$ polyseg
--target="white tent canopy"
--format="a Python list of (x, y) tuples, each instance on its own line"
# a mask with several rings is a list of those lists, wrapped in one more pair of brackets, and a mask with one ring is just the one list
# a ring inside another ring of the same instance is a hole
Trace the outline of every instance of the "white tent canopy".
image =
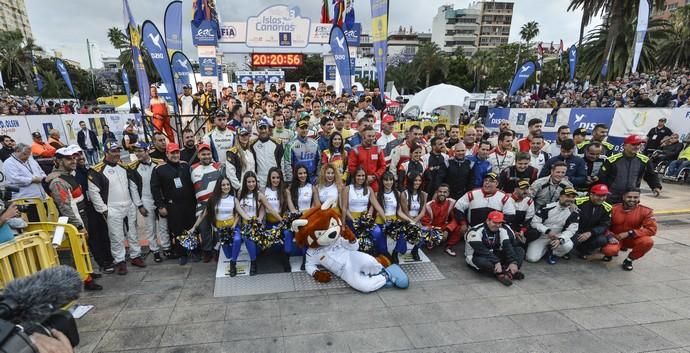
[(416, 109), (419, 112), (430, 113), (436, 109), (442, 107), (463, 107), (467, 98), (471, 95), (465, 90), (456, 86), (444, 84), (434, 85), (419, 92), (410, 99), (403, 109), (403, 115)]
[[(127, 113), (129, 112), (131, 107), (130, 106), (129, 102), (126, 102), (120, 106), (115, 108), (115, 111), (119, 113)], [(132, 95), (131, 100), (131, 104), (136, 104), (136, 106), (140, 109), (142, 108), (141, 107), (138, 95)]]

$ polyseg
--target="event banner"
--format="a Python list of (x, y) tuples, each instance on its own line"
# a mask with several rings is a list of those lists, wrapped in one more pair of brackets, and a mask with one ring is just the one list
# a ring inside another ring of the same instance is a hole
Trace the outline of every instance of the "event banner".
[(388, 33), (388, 22), (389, 0), (371, 0), (372, 26), (371, 39), (373, 43), (374, 57), (377, 73), (377, 78), (379, 87), (381, 94), (381, 99), (385, 101), (383, 92), (385, 92), (385, 81), (387, 65), (387, 57), (388, 47), (387, 43)]
[(167, 49), (166, 44), (159, 31), (153, 22), (146, 20), (142, 26), (143, 44), (147, 49), (154, 65), (161, 78), (162, 83), (166, 86), (167, 93), (162, 92), (158, 95), (162, 96), (173, 106), (175, 113), (178, 113), (177, 96)]
[(199, 57), (199, 65), (200, 75), (206, 77), (218, 77), (217, 70), (217, 61), (216, 57)]
[(513, 96), (517, 91), (528, 79), (535, 71), (536, 67), (535, 63), (532, 61), (525, 61), (519, 68), (512, 80), (511, 85), (509, 91), (509, 96)]
[[(173, 76), (175, 82), (176, 92), (182, 92), (182, 87), (187, 84), (190, 84), (190, 76), (194, 78), (192, 66), (188, 58), (183, 52), (179, 51), (175, 51), (171, 57)], [(196, 89), (196, 83), (194, 83), (193, 89)]]
[(72, 95), (72, 97), (77, 98), (74, 91), (69, 74), (69, 73), (64, 63), (61, 59), (56, 59), (56, 66), (58, 70), (70, 91)]
[(124, 87), (128, 98), (128, 102), (131, 108), (131, 90), (128, 76), (126, 71), (124, 68), (121, 70), (121, 74)]
[(638, 12), (636, 31), (634, 46), (634, 54), (632, 66), (632, 71), (633, 73), (637, 72), (637, 68), (639, 61), (645, 38), (648, 26), (649, 16), (649, 2), (646, 0), (640, 0)]
[(301, 17), (300, 11), (299, 7), (289, 7), (285, 5), (277, 5), (265, 9), (256, 16), (249, 18), (247, 22), (247, 30), (246, 45), (249, 47), (286, 47), (301, 48), (306, 47), (308, 43), (310, 26), (311, 20), (307, 17)]
[(575, 78), (576, 68), (578, 57), (578, 52), (577, 48), (574, 44), (569, 48), (568, 52), (569, 62), (569, 67), (570, 79), (571, 81)]
[(345, 92), (351, 92), (351, 76), (350, 55), (348, 45), (346, 41), (344, 33), (340, 27), (334, 26), (331, 31), (330, 38), (330, 43), (331, 51), (334, 57), (339, 76), (343, 85)]
[(170, 57), (176, 51), (182, 51), (182, 1), (177, 0), (169, 3), (165, 11), (164, 22), (165, 41)]
[(141, 35), (132, 14), (127, 0), (123, 0), (123, 7), (129, 35), (131, 46), (133, 65), (137, 81), (141, 108), (142, 110), (148, 107), (150, 98), (149, 82), (141, 55), (140, 44), (141, 46)]

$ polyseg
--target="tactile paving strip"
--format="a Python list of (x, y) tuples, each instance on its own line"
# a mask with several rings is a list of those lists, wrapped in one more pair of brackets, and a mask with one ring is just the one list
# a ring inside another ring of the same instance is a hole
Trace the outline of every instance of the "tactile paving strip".
[[(265, 294), (295, 291), (341, 288), (347, 287), (347, 284), (339, 278), (335, 277), (328, 283), (318, 283), (310, 276), (303, 272), (294, 272), (290, 273), (282, 273), (262, 274), (255, 276), (242, 276), (232, 277), (220, 276), (216, 278), (214, 290), (214, 297), (220, 297)], [(401, 266), (408, 275), (411, 282), (415, 282), (446, 279), (432, 262), (402, 263)]]

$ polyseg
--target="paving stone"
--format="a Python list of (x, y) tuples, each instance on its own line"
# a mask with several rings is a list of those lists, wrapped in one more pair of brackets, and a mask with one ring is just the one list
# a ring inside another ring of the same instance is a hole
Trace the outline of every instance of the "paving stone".
[(617, 313), (606, 307), (594, 307), (590, 308), (585, 308), (565, 310), (561, 312), (571, 320), (588, 330), (595, 329), (628, 325), (636, 324), (635, 322)]
[(217, 353), (222, 351), (221, 343), (212, 343), (210, 344), (197, 345), (185, 346), (180, 346), (159, 348), (155, 353)]
[(167, 325), (171, 315), (173, 308), (160, 308), (148, 310), (137, 309), (133, 310), (124, 310), (119, 313), (111, 326), (112, 329), (120, 329), (140, 327), (163, 326)]
[(402, 325), (402, 328), (414, 348), (425, 348), (458, 344), (470, 342), (468, 335), (461, 326), (457, 325), (457, 322), (451, 322), (449, 323), (432, 323), (409, 325)]
[(654, 303), (650, 302), (642, 302), (640, 303), (635, 303), (621, 304), (609, 306), (609, 308), (625, 317), (634, 321), (639, 324), (650, 323), (664, 321), (676, 320), (684, 318), (680, 315)]
[(177, 266), (177, 268), (163, 269), (150, 268), (146, 273), (142, 280), (143, 282), (157, 281), (180, 280), (185, 280), (188, 276), (192, 267), (187, 267)]
[(190, 345), (208, 343), (219, 342), (223, 341), (225, 326), (223, 321), (218, 321), (214, 322), (204, 322), (188, 324), (171, 325), (167, 326), (161, 340), (161, 345), (169, 346)]
[(175, 307), (170, 318), (170, 324), (184, 324), (204, 322), (223, 321), (225, 320), (225, 304), (202, 304), (204, 305), (186, 306), (179, 306)]
[(79, 332), (96, 331), (100, 331), (107, 330), (112, 324), (118, 313), (118, 311), (102, 310), (91, 309), (88, 313), (81, 318), (80, 319), (76, 319)]
[(666, 339), (680, 346), (690, 346), (690, 320), (686, 319), (685, 320), (671, 321), (655, 323), (644, 325), (647, 328)]
[(523, 329), (508, 317), (491, 317), (489, 318), (483, 318), (458, 321), (454, 323), (457, 327), (462, 327), (463, 331), (468, 335), (467, 339), (470, 341), (486, 341), (496, 339), (497, 332), (500, 332), (500, 338), (514, 338), (528, 335), (528, 332)]
[(335, 313), (315, 313), (305, 312), (293, 315), (282, 316), (281, 319), (283, 329), (282, 333), (286, 336), (293, 335), (299, 335), (316, 333), (346, 331), (358, 329), (384, 327), (396, 325), (392, 315), (386, 308), (364, 312), (354, 312), (345, 314)]
[(138, 309), (142, 309), (165, 308), (174, 307), (181, 291), (171, 291), (160, 293), (149, 294), (131, 295), (125, 307), (125, 310)]
[(308, 335), (290, 336), (284, 338), (285, 344), (285, 353), (303, 353), (305, 352), (316, 353), (322, 352), (327, 353), (351, 353), (351, 349), (349, 347), (349, 341), (350, 337), (344, 332), (333, 332), (331, 333), (316, 334)]
[(82, 331), (80, 326), (79, 328), (79, 333), (80, 343), (76, 349), (76, 353), (92, 353), (104, 335), (106, 331)]
[(572, 321), (559, 312), (551, 311), (552, 312), (533, 313), (529, 314), (513, 315), (509, 317), (517, 325), (531, 335), (541, 335), (568, 332), (584, 329)]
[(590, 353), (595, 352), (600, 353), (617, 352), (621, 352), (611, 344), (608, 341), (600, 339), (589, 332), (585, 331), (578, 331), (576, 332), (572, 332), (550, 335), (536, 337), (536, 340), (545, 347), (545, 352), (549, 352), (558, 353), (562, 352), (573, 353)]
[(546, 352), (546, 348), (533, 338), (522, 338), (504, 339), (498, 340), (464, 344), (456, 346), (452, 346), (450, 350), (446, 350), (446, 347), (439, 348), (438, 352), (452, 352), (475, 353), (485, 353), (489, 352), (494, 353), (523, 353)]
[(155, 348), (159, 345), (162, 335), (166, 328), (163, 326), (156, 326), (154, 327), (146, 327), (115, 330), (110, 330), (106, 332), (96, 350), (97, 352), (105, 351), (128, 350), (126, 349), (137, 350), (148, 348)]
[(274, 318), (260, 318), (256, 319), (236, 320), (226, 321), (224, 327), (223, 338), (223, 342), (251, 339), (274, 337), (283, 336), (282, 331), (281, 321)]
[(283, 337), (270, 337), (266, 338), (247, 340), (243, 340), (221, 343), (221, 350), (215, 352), (230, 353), (244, 353), (248, 352), (257, 353), (280, 353), (285, 352), (285, 341)]
[(624, 327), (609, 328), (590, 331), (595, 335), (601, 339), (606, 341), (626, 352), (635, 352), (654, 351), (669, 348), (675, 346), (673, 343), (661, 337), (650, 330), (640, 326), (626, 326)]
[(682, 298), (678, 298), (661, 300), (654, 302), (657, 304), (686, 318), (690, 318), (690, 297), (684, 297)]

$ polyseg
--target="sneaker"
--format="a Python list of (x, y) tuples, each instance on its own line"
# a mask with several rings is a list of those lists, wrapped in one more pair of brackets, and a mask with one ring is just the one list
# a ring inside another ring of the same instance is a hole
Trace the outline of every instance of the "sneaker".
[(501, 274), (496, 274), (496, 279), (501, 283), (506, 286), (510, 286), (512, 285), (512, 281), (510, 278), (510, 277), (503, 273), (499, 273)]
[(84, 282), (84, 290), (87, 291), (99, 291), (103, 289), (103, 287), (95, 282), (95, 281), (92, 280), (88, 282)]
[(188, 262), (188, 257), (186, 256), (181, 256), (177, 259), (179, 259), (179, 265), (182, 266), (186, 265)]
[(512, 275), (512, 278), (516, 280), (522, 280), (526, 277), (525, 276), (522, 272), (518, 271)]
[(632, 271), (633, 269), (633, 261), (628, 258), (627, 258), (623, 261), (622, 265), (622, 268), (627, 271)]
[(234, 261), (230, 261), (230, 266), (229, 273), (230, 277), (235, 277), (237, 274), (236, 262)]
[(601, 259), (603, 260), (601, 261), (608, 262), (612, 261), (612, 257), (610, 256), (605, 256)]
[(126, 264), (126, 262), (122, 261), (124, 262), (121, 262), (116, 265), (117, 269), (117, 274), (120, 275), (126, 275), (128, 272)]
[(451, 248), (446, 248), (445, 251), (446, 254), (453, 257), (457, 256), (457, 253)]
[(203, 258), (202, 262), (204, 263), (208, 263), (212, 260), (213, 256), (212, 252), (208, 251), (203, 253)]
[(100, 278), (102, 278), (102, 273), (99, 271), (95, 271), (91, 273), (90, 272), (90, 276), (95, 279)]
[(131, 265), (134, 266), (142, 268), (145, 268), (146, 266), (145, 262), (144, 261), (141, 257), (137, 257), (131, 260)]
[(557, 262), (557, 257), (555, 255), (551, 254), (548, 254), (546, 258), (548, 264), (553, 265), (555, 265)]
[(566, 254), (561, 257), (561, 258), (565, 260), (570, 260), (570, 254)]
[(112, 265), (108, 265), (105, 267), (100, 269), (101, 272), (107, 274), (113, 274), (115, 271), (115, 266), (111, 264)]
[(155, 252), (154, 255), (154, 262), (159, 263), (163, 261), (163, 260), (160, 253), (159, 252)]

